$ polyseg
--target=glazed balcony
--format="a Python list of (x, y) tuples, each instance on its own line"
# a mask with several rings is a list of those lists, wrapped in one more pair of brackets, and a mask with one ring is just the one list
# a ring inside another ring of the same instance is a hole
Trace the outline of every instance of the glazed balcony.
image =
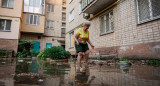
[(45, 18), (45, 16), (41, 15), (31, 14), (27, 14), (23, 13), (22, 21), (21, 32), (32, 33), (38, 33), (43, 34), (44, 32)]

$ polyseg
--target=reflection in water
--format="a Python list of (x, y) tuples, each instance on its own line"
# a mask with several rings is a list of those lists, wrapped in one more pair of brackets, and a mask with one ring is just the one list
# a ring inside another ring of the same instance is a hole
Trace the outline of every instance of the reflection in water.
[(0, 59), (0, 86), (14, 86), (14, 78), (13, 80), (14, 77), (16, 64), (15, 59)]
[[(32, 59), (31, 68), (30, 67), (30, 72), (34, 73), (38, 73), (38, 70), (39, 66), (36, 59)], [(27, 61), (27, 63), (28, 63), (28, 62)]]
[(74, 62), (66, 63), (56, 62), (58, 63), (51, 63), (44, 61), (36, 59), (37, 60), (29, 59), (22, 59), (18, 61), (19, 60), (13, 59), (0, 59), (0, 86), (160, 86), (160, 67), (149, 66), (146, 64), (141, 65), (136, 63), (132, 65), (106, 65), (90, 64), (86, 66), (86, 71), (76, 72), (75, 73), (76, 67)]
[(90, 74), (89, 73), (89, 69), (87, 65), (85, 66), (85, 70), (81, 72), (77, 72), (75, 78), (76, 78), (75, 82), (76, 80), (76, 85), (79, 86), (83, 86), (87, 85), (87, 82)]

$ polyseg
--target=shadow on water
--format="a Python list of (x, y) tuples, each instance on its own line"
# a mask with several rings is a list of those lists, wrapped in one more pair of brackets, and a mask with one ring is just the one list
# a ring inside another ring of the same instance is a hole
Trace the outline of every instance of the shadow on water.
[(157, 60), (131, 60), (132, 65), (116, 64), (115, 65), (112, 61), (96, 60), (90, 60), (88, 65), (86, 66), (86, 70), (84, 71), (76, 72), (76, 67), (75, 62), (71, 61), (67, 63), (59, 62), (52, 62), (52, 63), (37, 59), (0, 59), (0, 86), (160, 86), (160, 68)]

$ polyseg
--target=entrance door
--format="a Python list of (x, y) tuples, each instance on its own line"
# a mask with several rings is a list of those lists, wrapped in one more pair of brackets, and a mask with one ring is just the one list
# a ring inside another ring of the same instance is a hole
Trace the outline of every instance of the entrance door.
[(52, 44), (47, 43), (46, 45), (46, 49), (49, 48), (53, 47), (52, 46)]
[(33, 46), (32, 52), (40, 52), (40, 42), (35, 42), (34, 41)]

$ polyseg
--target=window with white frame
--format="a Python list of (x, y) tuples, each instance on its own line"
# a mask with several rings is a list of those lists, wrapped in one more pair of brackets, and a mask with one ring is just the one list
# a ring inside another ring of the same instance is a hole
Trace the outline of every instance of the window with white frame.
[(40, 16), (38, 15), (27, 14), (26, 17), (26, 24), (35, 25), (40, 25)]
[(48, 4), (47, 7), (47, 12), (53, 12), (54, 10), (54, 6), (50, 4)]
[(88, 4), (89, 4), (95, 0), (88, 0)]
[(82, 1), (80, 1), (79, 4), (79, 14), (83, 13), (82, 12)]
[(10, 31), (11, 29), (11, 22), (13, 21), (10, 20), (0, 19), (0, 31)]
[(69, 0), (69, 3), (72, 1), (74, 0)]
[(61, 28), (61, 36), (64, 37), (65, 37), (65, 28)]
[(74, 8), (69, 14), (69, 22), (71, 22), (74, 18)]
[(137, 6), (138, 21), (139, 24), (142, 23), (153, 20), (160, 18), (160, 10), (159, 12), (160, 6), (160, 0), (136, 0)]
[(42, 0), (41, 6), (42, 8), (42, 14), (46, 13), (45, 12), (45, 0)]
[(24, 12), (26, 12), (35, 13), (44, 14), (44, 12), (45, 0), (24, 0)]
[(62, 21), (66, 21), (66, 13), (62, 13)]
[(48, 20), (47, 22), (46, 20), (46, 28), (52, 29), (53, 27), (54, 29), (54, 21), (52, 21)]
[(14, 0), (2, 0), (2, 7), (11, 8), (15, 7), (14, 6)]
[(89, 1), (86, 0), (82, 0), (82, 10), (86, 7), (88, 3), (87, 2)]
[(114, 31), (113, 20), (113, 11), (110, 12), (100, 17), (100, 33), (101, 35), (112, 32)]

